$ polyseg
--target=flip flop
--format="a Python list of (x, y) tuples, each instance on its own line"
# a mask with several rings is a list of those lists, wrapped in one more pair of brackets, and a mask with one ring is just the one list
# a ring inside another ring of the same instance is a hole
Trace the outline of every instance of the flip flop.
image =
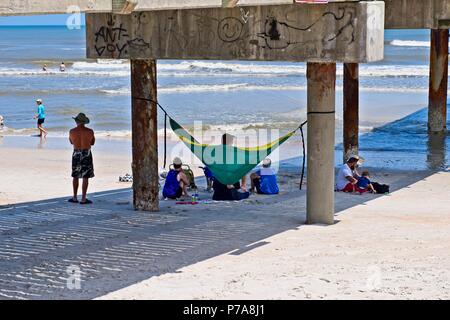
[(73, 200), (75, 199), (71, 198), (67, 201), (70, 203), (79, 203), (79, 201), (77, 200)]
[(87, 199), (85, 200), (87, 201), (81, 202), (79, 203), (83, 205), (89, 204), (93, 204), (93, 202), (91, 200)]

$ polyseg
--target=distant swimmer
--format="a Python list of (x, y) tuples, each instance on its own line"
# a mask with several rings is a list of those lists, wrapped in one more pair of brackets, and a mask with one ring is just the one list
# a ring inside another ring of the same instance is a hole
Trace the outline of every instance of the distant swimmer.
[(66, 67), (63, 61), (60, 66), (60, 72), (65, 72), (66, 71)]
[(46, 118), (45, 111), (45, 107), (41, 99), (37, 99), (36, 102), (38, 106), (37, 113), (34, 117), (36, 120), (37, 118), (37, 129), (38, 127), (40, 134), (37, 136), (41, 137), (43, 136), (45, 137), (47, 136), (47, 132), (42, 126), (45, 121), (45, 116)]
[(43, 72), (47, 72), (48, 70), (47, 66), (48, 65), (44, 64), (42, 70)]

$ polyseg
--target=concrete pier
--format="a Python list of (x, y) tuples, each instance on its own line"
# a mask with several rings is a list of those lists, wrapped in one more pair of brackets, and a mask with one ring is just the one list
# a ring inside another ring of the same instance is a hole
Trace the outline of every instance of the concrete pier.
[(429, 133), (446, 133), (447, 109), (448, 72), (448, 60), (449, 48), (448, 44), (449, 40), (449, 29), (431, 29), (431, 36), (430, 68), (429, 91), (428, 125)]
[(355, 63), (344, 63), (343, 94), (343, 162), (345, 163), (348, 159), (350, 155), (358, 154), (359, 148), (359, 64)]
[(81, 11), (86, 12), (87, 57), (94, 59), (130, 59), (132, 67), (132, 107), (134, 198), (134, 205), (137, 210), (158, 211), (158, 181), (156, 103), (135, 98), (156, 99), (156, 60), (163, 59), (238, 60), (308, 62), (308, 141), (308, 223), (333, 224), (334, 207), (334, 126), (336, 63), (367, 63), (382, 60), (384, 52), (384, 1), (332, 0), (325, 4), (296, 4), (291, 0), (185, 0), (140, 0), (60, 1), (56, 4), (43, 1), (16, 0), (0, 6), (0, 15), (17, 14), (64, 13), (69, 4), (79, 5)]
[(292, 5), (250, 6), (243, 8), (214, 7), (201, 9), (145, 11), (140, 3), (131, 15), (87, 14), (87, 54), (88, 58), (115, 59), (189, 59), (279, 61), (308, 61), (308, 168), (307, 207), (308, 223), (333, 224), (334, 217), (334, 138), (336, 62), (355, 63), (378, 61), (383, 57), (384, 3), (378, 1), (364, 2), (348, 2), (330, 3), (326, 5)]
[(307, 101), (308, 123), (307, 152), (308, 156), (307, 165), (307, 175), (308, 179), (307, 190), (307, 224), (325, 224), (329, 225), (334, 223), (334, 176), (335, 122), (335, 99), (336, 67), (336, 63), (307, 63)]
[(279, 61), (369, 62), (381, 60), (383, 56), (384, 4), (378, 0), (369, 2), (350, 2), (330, 3), (326, 5), (292, 5), (252, 6), (241, 8), (212, 8), (185, 10), (140, 11), (127, 15), (103, 14), (86, 14), (87, 36), (87, 57), (94, 59), (177, 59)]
[(143, 99), (148, 99), (157, 101), (157, 91), (156, 60), (131, 60), (132, 113), (132, 143), (133, 161), (132, 165), (133, 177), (133, 202), (135, 210), (152, 211), (159, 211), (159, 180), (157, 130), (157, 107), (156, 103)]

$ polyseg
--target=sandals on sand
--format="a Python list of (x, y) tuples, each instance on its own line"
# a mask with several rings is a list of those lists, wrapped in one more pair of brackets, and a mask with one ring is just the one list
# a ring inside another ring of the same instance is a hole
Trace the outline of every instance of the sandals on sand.
[(93, 204), (93, 202), (91, 200), (87, 199), (83, 202), (79, 202), (79, 201), (72, 198), (71, 198), (67, 201), (70, 203), (78, 203), (83, 205), (88, 204)]

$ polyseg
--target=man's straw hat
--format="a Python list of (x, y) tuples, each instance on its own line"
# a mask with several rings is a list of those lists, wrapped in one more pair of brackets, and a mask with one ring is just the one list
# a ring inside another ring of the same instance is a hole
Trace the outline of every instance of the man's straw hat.
[(89, 124), (90, 122), (89, 118), (83, 113), (79, 113), (76, 117), (72, 118), (77, 122), (75, 123), (82, 124)]
[(352, 154), (348, 156), (348, 160), (346, 161), (351, 161), (349, 160), (354, 159), (356, 160), (358, 165), (360, 165), (360, 166), (364, 164), (365, 159), (362, 157), (356, 154)]

